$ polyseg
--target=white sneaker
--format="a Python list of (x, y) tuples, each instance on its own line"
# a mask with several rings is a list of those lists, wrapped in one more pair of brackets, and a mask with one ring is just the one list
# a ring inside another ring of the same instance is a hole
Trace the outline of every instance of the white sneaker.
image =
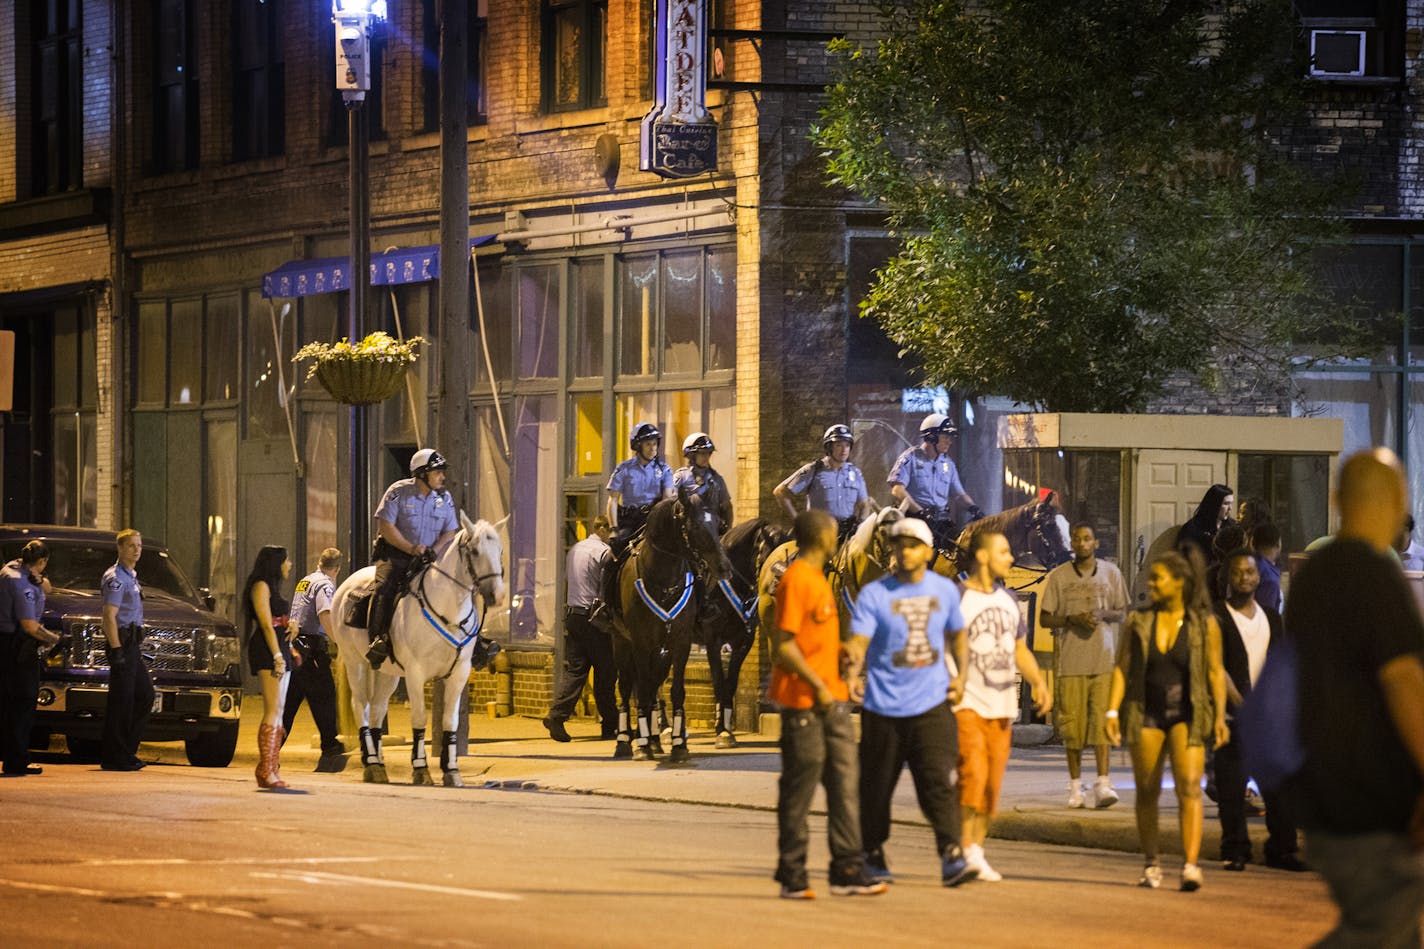
[(1201, 888), (1203, 881), (1203, 875), (1199, 865), (1192, 863), (1187, 863), (1182, 867), (1180, 886), (1182, 892), (1193, 892)]
[(968, 865), (977, 871), (977, 879), (987, 882), (997, 882), (1003, 879), (1002, 875), (992, 868), (987, 862), (982, 845), (973, 845), (965, 849), (965, 858)]
[(1110, 777), (1101, 776), (1096, 779), (1093, 792), (1094, 796), (1094, 806), (1099, 809), (1110, 807), (1119, 802), (1119, 797), (1112, 785)]
[(1161, 886), (1162, 880), (1162, 871), (1159, 863), (1150, 863), (1145, 865), (1138, 885), (1145, 888), (1157, 889)]
[(1085, 803), (1083, 789), (1079, 781), (1075, 779), (1069, 779), (1068, 786), (1068, 801), (1067, 806), (1070, 808), (1085, 808)]

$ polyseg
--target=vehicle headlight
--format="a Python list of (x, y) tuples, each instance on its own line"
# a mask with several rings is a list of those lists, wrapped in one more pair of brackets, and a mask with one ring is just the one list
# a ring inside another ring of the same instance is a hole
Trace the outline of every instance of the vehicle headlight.
[(221, 675), (226, 673), (229, 667), (240, 663), (241, 655), (240, 643), (236, 636), (223, 635), (216, 632), (209, 632), (208, 637), (208, 673)]

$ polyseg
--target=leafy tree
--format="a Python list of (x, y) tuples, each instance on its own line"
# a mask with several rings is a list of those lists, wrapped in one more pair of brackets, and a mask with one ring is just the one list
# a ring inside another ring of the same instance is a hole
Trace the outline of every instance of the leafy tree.
[(903, 250), (882, 269), (861, 310), (921, 362), (929, 379), (1054, 411), (1139, 411), (1173, 373), (1187, 370), (1211, 387), (1223, 367), (1284, 388), (1302, 346), (1332, 340), (1337, 351), (1351, 339), (1347, 321), (1328, 307), (1300, 248), (1337, 236), (1339, 225), (1329, 212), (1342, 187), (1287, 162), (1271, 133), (1300, 119), (1306, 72), (1289, 0), (906, 0), (882, 4), (885, 32), (872, 49), (838, 41), (838, 75), (813, 137), (824, 152), (832, 179), (885, 208)]

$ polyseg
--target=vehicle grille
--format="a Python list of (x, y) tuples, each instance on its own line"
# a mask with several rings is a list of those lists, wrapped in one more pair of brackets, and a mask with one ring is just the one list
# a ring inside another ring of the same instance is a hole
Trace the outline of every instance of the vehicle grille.
[[(145, 626), (145, 638), (140, 651), (152, 658), (149, 663), (150, 671), (157, 672), (199, 673), (208, 671), (208, 646), (206, 630), (190, 627), (158, 626)], [(70, 628), (69, 665), (76, 668), (108, 669), (105, 637), (100, 626), (94, 623), (74, 623)]]

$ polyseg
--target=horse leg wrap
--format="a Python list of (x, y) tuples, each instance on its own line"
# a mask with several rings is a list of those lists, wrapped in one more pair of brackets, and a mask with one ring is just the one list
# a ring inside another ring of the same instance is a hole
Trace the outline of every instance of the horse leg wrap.
[(362, 754), (362, 761), (363, 767), (379, 763), (379, 753), (378, 740), (373, 735), (372, 728), (362, 726), (359, 730), (359, 738)]
[(672, 743), (674, 746), (679, 745), (685, 745), (687, 740), (685, 729), (684, 715), (683, 710), (679, 709), (674, 711), (672, 730)]
[(421, 728), (412, 728), (412, 754), (411, 759), (412, 767), (417, 769), (428, 767), (426, 750), (425, 729)]
[(730, 733), (734, 731), (734, 708), (731, 706), (719, 706), (719, 721), (721, 726), (721, 730)]
[(371, 763), (384, 765), (383, 750), (382, 744), (383, 730), (381, 727), (370, 727), (370, 736), (374, 745), (374, 759)]
[(630, 734), (629, 711), (625, 708), (619, 710), (618, 721), (618, 733), (625, 736)]
[(442, 730), (441, 765), (442, 771), (447, 772), (458, 770), (458, 761), (456, 751), (457, 731)]
[(648, 745), (651, 731), (651, 718), (650, 713), (640, 710), (638, 717), (638, 736), (635, 743), (641, 747)]

